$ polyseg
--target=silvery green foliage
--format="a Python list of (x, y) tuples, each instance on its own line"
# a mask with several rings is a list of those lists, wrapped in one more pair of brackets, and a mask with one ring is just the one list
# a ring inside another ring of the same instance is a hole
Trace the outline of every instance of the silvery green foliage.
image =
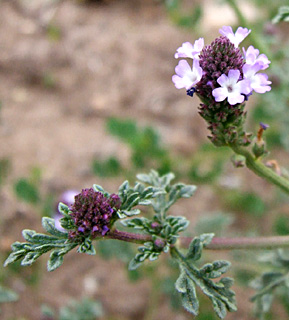
[(157, 227), (153, 228), (152, 224), (156, 222), (156, 216), (154, 221), (146, 218), (136, 218), (125, 221), (123, 221), (123, 224), (128, 227), (132, 227), (136, 229), (143, 230), (152, 235), (152, 241), (144, 243), (144, 245), (138, 248), (139, 253), (132, 259), (129, 265), (129, 269), (133, 270), (140, 266), (143, 261), (147, 259), (152, 261), (157, 259), (159, 255), (163, 252), (168, 252), (171, 244), (172, 246), (176, 241), (179, 236), (179, 233), (183, 231), (188, 227), (189, 221), (184, 217), (178, 217), (168, 216), (164, 217), (163, 221), (159, 223), (157, 221)]
[(151, 199), (155, 198), (164, 193), (163, 189), (157, 186), (152, 185), (145, 187), (144, 183), (136, 182), (134, 186), (135, 187), (131, 187), (128, 181), (125, 181), (119, 188), (118, 195), (121, 200), (121, 206), (120, 211), (119, 209), (117, 213), (120, 218), (125, 218), (130, 217), (136, 215), (140, 213), (140, 209), (134, 209), (135, 206), (140, 205), (151, 205), (152, 201)]
[(164, 191), (164, 192), (157, 197), (153, 200), (151, 200), (151, 203), (155, 212), (160, 215), (165, 214), (170, 207), (180, 198), (188, 198), (192, 196), (196, 190), (196, 186), (192, 185), (188, 185), (181, 183), (171, 185), (171, 181), (176, 177), (173, 173), (169, 173), (160, 177), (157, 171), (151, 170), (150, 174), (138, 174), (137, 179), (144, 183), (151, 185)]
[(255, 308), (256, 314), (260, 319), (264, 319), (265, 315), (270, 309), (273, 301), (274, 295), (278, 294), (282, 295), (286, 294), (286, 300), (288, 299), (289, 281), (289, 254), (288, 250), (282, 249), (278, 249), (277, 251), (271, 252), (262, 256), (260, 260), (271, 265), (271, 270), (263, 273), (261, 276), (255, 279), (251, 282), (251, 286), (257, 291), (255, 295), (250, 299), (255, 303)]
[(285, 22), (289, 22), (289, 6), (283, 6), (279, 8), (278, 13), (272, 20), (272, 22), (276, 24), (277, 23), (284, 21)]
[[(3, 303), (8, 302), (12, 302), (18, 300), (18, 294), (15, 292), (9, 289), (5, 288), (0, 285), (0, 304)], [(0, 310), (1, 312), (1, 308)]]
[(204, 234), (193, 239), (185, 256), (174, 247), (172, 251), (172, 255), (178, 262), (180, 270), (180, 275), (175, 284), (176, 289), (181, 295), (183, 305), (185, 309), (195, 315), (197, 315), (199, 311), (199, 302), (196, 293), (196, 287), (200, 288), (204, 294), (208, 296), (212, 302), (215, 312), (221, 319), (225, 318), (227, 311), (236, 311), (235, 293), (230, 288), (234, 281), (228, 277), (224, 277), (218, 282), (214, 281), (214, 279), (218, 278), (224, 274), (230, 268), (230, 262), (222, 260), (218, 260), (211, 263), (207, 263), (200, 268), (195, 265), (195, 262), (201, 258), (203, 247), (210, 243), (213, 237), (213, 234)]
[[(174, 179), (174, 175), (171, 173), (161, 176), (157, 172), (153, 170), (148, 174), (141, 174), (137, 175), (138, 180), (151, 186), (147, 188), (158, 190), (152, 198), (144, 204), (149, 204), (153, 207), (155, 214), (151, 219), (142, 217), (138, 218), (134, 218), (122, 221), (124, 226), (143, 231), (148, 234), (152, 235), (152, 241), (146, 243), (138, 248), (138, 252), (129, 265), (129, 269), (132, 270), (140, 266), (143, 261), (147, 259), (155, 261), (162, 252), (168, 252), (171, 245), (175, 244), (180, 232), (184, 231), (190, 222), (184, 217), (167, 216), (167, 211), (178, 199), (191, 197), (196, 189), (197, 187), (180, 183), (171, 185), (171, 181)], [(144, 188), (143, 184), (140, 185)]]
[(6, 266), (18, 260), (21, 260), (21, 266), (28, 266), (35, 262), (41, 255), (47, 252), (52, 250), (50, 257), (47, 263), (47, 267), (48, 271), (52, 271), (59, 267), (63, 262), (63, 256), (68, 252), (74, 248), (78, 244), (72, 243), (67, 241), (68, 234), (66, 232), (62, 232), (57, 229), (54, 224), (54, 220), (45, 216), (42, 220), (42, 227), (51, 235), (37, 233), (36, 231), (27, 229), (23, 230), (22, 234), (24, 238), (27, 242), (16, 242), (11, 245), (12, 252), (5, 261), (4, 266)]

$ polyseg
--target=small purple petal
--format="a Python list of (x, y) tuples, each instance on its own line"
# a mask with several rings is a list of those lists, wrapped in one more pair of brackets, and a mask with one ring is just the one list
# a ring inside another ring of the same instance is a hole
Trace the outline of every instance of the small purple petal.
[(61, 196), (60, 201), (61, 202), (69, 206), (73, 204), (75, 199), (75, 197), (78, 193), (79, 195), (79, 191), (73, 190), (68, 190), (64, 192), (63, 192)]
[(260, 67), (260, 70), (263, 70), (269, 67), (269, 65), (271, 62), (264, 53), (259, 55), (259, 50), (254, 48), (252, 45), (248, 47), (247, 52), (243, 47), (244, 57), (245, 55), (246, 64), (251, 65), (255, 65), (253, 64), (258, 63)]
[(202, 37), (195, 41), (194, 45), (193, 45), (189, 42), (187, 42), (183, 43), (181, 47), (178, 48), (176, 53), (175, 54), (175, 58), (192, 58), (190, 59), (198, 58), (199, 54), (203, 48), (204, 46), (204, 39)]
[(239, 80), (240, 76), (240, 72), (239, 70), (235, 70), (231, 69), (230, 71), (229, 69), (228, 78), (230, 78), (230, 81), (235, 82), (237, 82)]
[(214, 96), (215, 100), (215, 101), (219, 102), (225, 100), (227, 97), (227, 90), (223, 88), (217, 88), (212, 91), (212, 95)]
[(234, 105), (238, 103), (242, 103), (245, 99), (244, 95), (249, 94), (251, 90), (250, 83), (248, 80), (244, 80), (238, 81), (240, 77), (240, 71), (231, 69), (228, 74), (228, 77), (224, 74), (219, 77), (217, 81), (221, 86), (221, 88), (217, 88), (212, 91), (212, 94), (217, 102), (223, 101), (227, 98), (230, 105)]
[(175, 85), (177, 89), (186, 88), (187, 90), (191, 88), (198, 82), (199, 82), (202, 76), (202, 69), (199, 65), (199, 61), (194, 59), (193, 63), (193, 67), (192, 69), (186, 60), (180, 60), (178, 64), (175, 69), (176, 75), (173, 75), (172, 80)]
[(262, 122), (260, 122), (260, 127), (264, 130), (265, 130), (269, 128), (269, 125)]
[(65, 231), (65, 230), (61, 225), (60, 220), (63, 216), (63, 215), (57, 212), (55, 213), (53, 219), (54, 217), (55, 227), (60, 231)]
[(232, 28), (229, 26), (223, 26), (219, 31), (222, 35), (227, 37), (230, 41), (230, 42), (234, 44), (235, 47), (239, 47), (238, 46), (246, 37), (251, 31), (246, 28), (238, 27), (238, 28), (234, 35)]
[(107, 226), (103, 226), (102, 231), (101, 235), (102, 234), (103, 237), (109, 230), (109, 228)]
[(92, 231), (95, 232), (99, 230), (100, 229), (96, 226), (93, 226)]
[(260, 73), (257, 74), (258, 71), (262, 69), (260, 63), (256, 63), (253, 65), (244, 64), (243, 69), (244, 78), (250, 81), (250, 83), (251, 89), (258, 93), (264, 93), (271, 90), (271, 86), (270, 88), (271, 81), (268, 81), (268, 77), (266, 74)]
[(82, 233), (84, 233), (85, 229), (84, 227), (80, 226), (79, 228), (78, 226), (78, 231)]

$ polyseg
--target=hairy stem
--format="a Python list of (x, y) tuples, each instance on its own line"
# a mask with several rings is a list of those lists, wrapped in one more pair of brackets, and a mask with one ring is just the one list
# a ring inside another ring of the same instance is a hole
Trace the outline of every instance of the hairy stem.
[(280, 188), (289, 195), (289, 180), (281, 176), (280, 176), (271, 169), (265, 166), (260, 160), (255, 158), (248, 150), (242, 147), (235, 145), (230, 145), (231, 149), (237, 154), (244, 156), (246, 159), (246, 166), (256, 174), (261, 177), (274, 184)]
[[(211, 243), (205, 247), (205, 249), (214, 250), (225, 250), (248, 249), (269, 249), (284, 248), (289, 247), (289, 236), (274, 236), (270, 237), (242, 237), (234, 238), (214, 237)], [(115, 239), (123, 241), (141, 244), (145, 242), (152, 241), (152, 237), (149, 235), (147, 235), (125, 232), (114, 229), (109, 234), (105, 236), (106, 238)], [(188, 246), (193, 238), (191, 237), (180, 237), (179, 242), (181, 246)]]
[(126, 232), (120, 231), (116, 229), (114, 229), (106, 235), (105, 238), (114, 239), (129, 242), (137, 243), (141, 244), (150, 241), (152, 241), (152, 237), (149, 235), (139, 234)]

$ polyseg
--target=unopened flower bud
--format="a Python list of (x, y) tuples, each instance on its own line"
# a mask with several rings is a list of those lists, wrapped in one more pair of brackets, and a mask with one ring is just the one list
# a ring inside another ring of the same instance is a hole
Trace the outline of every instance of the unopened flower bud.
[(161, 250), (165, 247), (166, 243), (164, 240), (160, 239), (156, 239), (154, 242), (154, 246), (156, 248), (154, 249)]
[(113, 194), (107, 197), (101, 192), (97, 192), (92, 188), (88, 189), (83, 189), (81, 193), (75, 196), (75, 201), (71, 208), (70, 215), (75, 225), (75, 230), (69, 231), (69, 238), (77, 241), (85, 237), (89, 237), (94, 238), (98, 236), (105, 236), (109, 232), (112, 225), (117, 218), (116, 212), (119, 208), (121, 204), (120, 198), (117, 195)]

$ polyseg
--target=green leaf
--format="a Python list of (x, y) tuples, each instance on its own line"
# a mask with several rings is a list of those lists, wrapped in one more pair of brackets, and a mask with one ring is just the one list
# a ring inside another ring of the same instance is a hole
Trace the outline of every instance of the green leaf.
[(62, 232), (55, 227), (55, 220), (51, 218), (47, 217), (43, 217), (42, 220), (42, 225), (45, 230), (49, 233), (59, 238), (67, 238), (68, 236), (69, 235), (65, 232)]
[(109, 158), (103, 161), (100, 161), (96, 159), (93, 160), (92, 167), (93, 173), (98, 176), (103, 177), (110, 177), (117, 176), (121, 171), (121, 167), (120, 163), (117, 158), (113, 157), (109, 157)]
[(186, 258), (187, 259), (194, 261), (195, 261), (199, 260), (202, 254), (202, 251), (203, 247), (202, 243), (200, 239), (196, 237), (197, 238), (194, 238), (192, 242), (191, 242), (187, 253)]
[(201, 241), (203, 244), (203, 246), (206, 246), (211, 243), (212, 240), (214, 236), (214, 233), (204, 233), (205, 234), (201, 234), (199, 237)]
[(176, 282), (175, 283), (175, 287), (177, 291), (181, 293), (185, 293), (187, 290), (187, 276), (184, 268), (180, 265), (180, 269), (181, 271), (179, 276)]
[(79, 245), (79, 246), (77, 250), (77, 252), (81, 253), (85, 253), (91, 255), (96, 255), (96, 251), (94, 246), (91, 240), (87, 238)]
[(189, 312), (195, 315), (199, 314), (198, 313), (199, 307), (199, 302), (196, 295), (196, 290), (194, 282), (189, 278), (187, 276), (186, 281), (186, 290), (185, 292), (181, 294), (182, 298), (182, 304), (185, 309)]
[[(45, 234), (40, 234), (33, 230), (23, 230), (23, 236), (27, 242), (16, 242), (11, 245), (12, 251), (4, 263), (4, 267), (18, 260), (22, 259), (21, 264), (23, 266), (28, 266), (34, 263), (40, 256), (49, 251), (55, 249), (59, 255), (64, 255), (78, 245), (75, 243), (68, 243), (66, 237), (61, 236), (61, 237), (54, 236), (50, 236)], [(53, 265), (52, 260), (51, 265), (51, 270)]]
[(63, 261), (63, 255), (60, 255), (58, 250), (54, 250), (56, 251), (52, 251), (51, 255), (50, 253), (50, 258), (47, 263), (47, 269), (49, 272), (53, 271), (62, 265)]
[(283, 6), (279, 8), (278, 13), (272, 20), (272, 24), (273, 23), (275, 24), (283, 21), (285, 22), (289, 22), (289, 6)]
[(61, 213), (65, 216), (67, 216), (68, 215), (70, 210), (69, 211), (69, 207), (65, 204), (61, 202), (58, 204), (58, 209), (59, 213)]
[(228, 261), (222, 260), (218, 260), (211, 263), (207, 264), (203, 266), (200, 270), (201, 273), (205, 276), (212, 279), (220, 277), (223, 274), (227, 272), (231, 265), (232, 264)]
[(0, 286), (0, 303), (11, 302), (18, 300), (19, 297), (18, 294), (11, 290)]
[(37, 187), (26, 179), (24, 178), (20, 178), (14, 185), (14, 189), (17, 197), (20, 199), (32, 204), (36, 204), (39, 202), (40, 198), (40, 196)]
[(33, 261), (34, 263), (35, 261), (39, 256), (40, 258), (41, 253), (37, 252), (28, 252), (25, 256), (23, 260), (21, 261), (21, 265), (24, 266), (28, 266), (32, 265)]
[(192, 263), (200, 258), (201, 253), (201, 249), (204, 243), (200, 240), (208, 240), (208, 235), (196, 237), (192, 242), (186, 256), (183, 256), (175, 247), (171, 248), (171, 254), (178, 262), (180, 270), (180, 275), (176, 283), (176, 289), (181, 293), (183, 305), (187, 310), (196, 315), (198, 311), (198, 299), (196, 295), (195, 286), (198, 286), (203, 292), (206, 295), (211, 299), (214, 309), (218, 316), (222, 319), (226, 316), (227, 311), (236, 311), (235, 293), (230, 288), (233, 282), (230, 278), (224, 278), (217, 282), (210, 279), (215, 279), (218, 275), (222, 275), (229, 267), (230, 263), (225, 261), (216, 261), (210, 264), (206, 264), (200, 269)]
[(4, 263), (4, 267), (8, 266), (8, 265), (13, 263), (25, 256), (25, 250), (19, 250), (16, 252), (12, 252), (5, 261)]
[(36, 231), (27, 229), (26, 229), (22, 231), (22, 235), (25, 240), (29, 242), (33, 243), (33, 237), (36, 233)]
[(128, 268), (130, 271), (135, 270), (143, 263), (139, 261), (137, 261), (134, 257), (129, 263)]

